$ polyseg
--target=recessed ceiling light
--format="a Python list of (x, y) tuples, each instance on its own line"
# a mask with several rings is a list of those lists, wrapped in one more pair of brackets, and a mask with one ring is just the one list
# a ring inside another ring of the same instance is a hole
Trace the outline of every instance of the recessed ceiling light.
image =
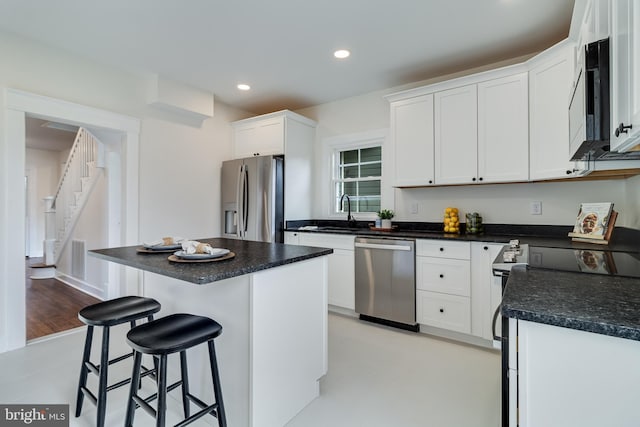
[(334, 57), (340, 59), (344, 59), (350, 56), (350, 51), (345, 49), (339, 49), (341, 50), (336, 50), (334, 53)]
[(242, 91), (247, 91), (251, 89), (250, 85), (241, 83), (237, 85), (237, 88)]

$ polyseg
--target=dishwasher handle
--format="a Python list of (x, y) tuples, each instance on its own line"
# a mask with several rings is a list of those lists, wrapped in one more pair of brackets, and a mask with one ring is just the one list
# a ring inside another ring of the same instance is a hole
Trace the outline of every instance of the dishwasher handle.
[(382, 244), (366, 243), (362, 243), (356, 242), (354, 247), (361, 248), (377, 249), (384, 250), (409, 251), (413, 248), (409, 245), (402, 245)]

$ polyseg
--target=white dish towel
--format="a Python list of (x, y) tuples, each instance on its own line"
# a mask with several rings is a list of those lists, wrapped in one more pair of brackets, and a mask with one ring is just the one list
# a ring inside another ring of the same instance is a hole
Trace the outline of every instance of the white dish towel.
[(182, 242), (182, 247), (183, 251), (187, 254), (207, 254), (214, 255), (220, 249), (213, 248), (210, 244), (187, 240)]

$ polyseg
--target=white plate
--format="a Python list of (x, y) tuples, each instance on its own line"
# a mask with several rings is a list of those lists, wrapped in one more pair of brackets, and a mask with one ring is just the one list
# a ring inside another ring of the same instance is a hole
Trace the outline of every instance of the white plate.
[(144, 248), (150, 250), (155, 250), (162, 251), (178, 249), (182, 248), (182, 246), (179, 242), (178, 244), (166, 245), (143, 245)]
[(214, 252), (213, 254), (201, 254), (197, 253), (193, 254), (188, 254), (182, 250), (174, 253), (175, 256), (182, 259), (195, 259), (193, 260), (202, 259), (209, 259), (222, 257), (231, 251), (227, 249), (217, 248), (213, 248)]

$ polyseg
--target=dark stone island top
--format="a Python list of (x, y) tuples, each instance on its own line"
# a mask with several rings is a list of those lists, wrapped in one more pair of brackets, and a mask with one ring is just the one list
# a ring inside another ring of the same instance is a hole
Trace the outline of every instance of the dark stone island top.
[(90, 250), (89, 253), (99, 258), (147, 271), (174, 278), (197, 284), (205, 284), (305, 260), (331, 254), (333, 249), (308, 247), (220, 238), (203, 238), (196, 241), (210, 244), (214, 247), (229, 249), (237, 255), (233, 258), (226, 260), (203, 263), (178, 263), (167, 260), (171, 253), (141, 253), (137, 251), (141, 246), (134, 246), (102, 249)]
[(616, 276), (565, 272), (516, 266), (511, 271), (503, 297), (501, 313), (508, 317), (540, 323), (635, 340), (640, 340), (640, 279)]

